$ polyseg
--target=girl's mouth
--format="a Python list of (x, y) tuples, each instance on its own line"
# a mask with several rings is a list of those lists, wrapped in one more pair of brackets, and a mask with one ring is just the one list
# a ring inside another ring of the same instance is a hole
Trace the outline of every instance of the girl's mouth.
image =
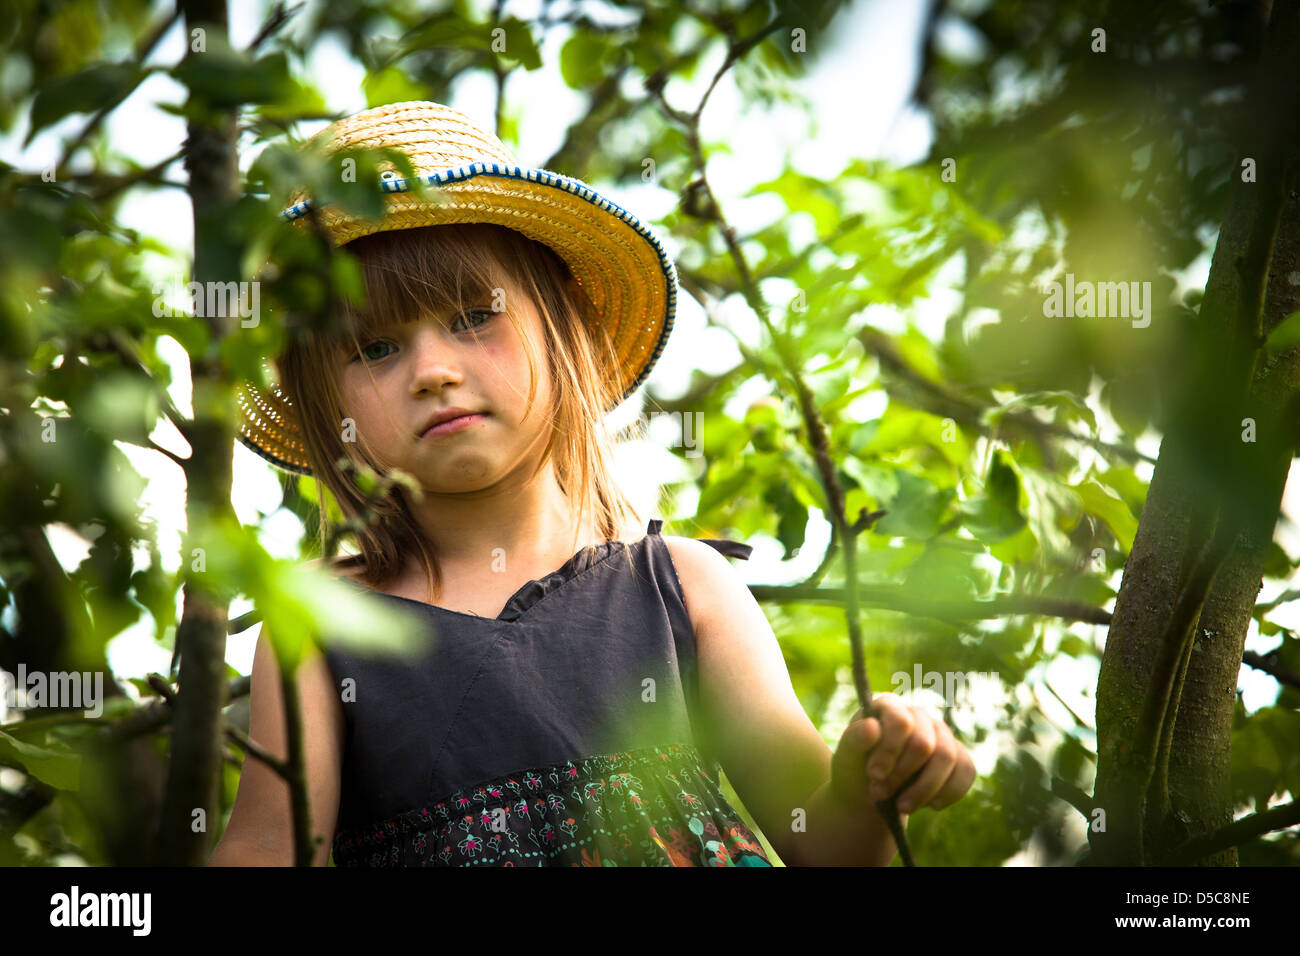
[(422, 437), (424, 439), (434, 439), (461, 431), (468, 428), (476, 422), (487, 418), (485, 413), (475, 413), (448, 420), (426, 431)]

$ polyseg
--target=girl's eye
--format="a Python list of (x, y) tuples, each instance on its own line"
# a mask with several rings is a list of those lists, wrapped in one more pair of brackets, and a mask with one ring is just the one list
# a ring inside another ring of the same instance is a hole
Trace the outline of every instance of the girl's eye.
[[(377, 361), (387, 356), (385, 355), (372, 355), (367, 352), (374, 346), (392, 345), (392, 343), (382, 340), (376, 340), (365, 345), (360, 349), (360, 356), (369, 361)], [(355, 355), (353, 360), (355, 362)]]
[[(361, 347), (360, 356), (368, 362), (378, 362), (392, 353), (376, 354), (368, 354), (370, 349), (376, 346), (390, 346), (394, 344), (387, 340), (374, 340)], [(489, 309), (477, 309), (465, 312), (452, 324), (452, 328), (463, 319), (470, 316), (485, 316), (482, 320), (470, 327), (468, 331), (474, 331), (482, 327), (495, 313)], [(357, 361), (357, 354), (353, 352), (352, 361)]]
[[(486, 317), (482, 321), (471, 327), (471, 330), (479, 328), (489, 320), (491, 316), (495, 314), (492, 310), (482, 309), (475, 309), (462, 314), (462, 316), (455, 321), (459, 322), (461, 318), (469, 316), (476, 316), (481, 315)], [(456, 323), (453, 323), (453, 329), (454, 327)]]

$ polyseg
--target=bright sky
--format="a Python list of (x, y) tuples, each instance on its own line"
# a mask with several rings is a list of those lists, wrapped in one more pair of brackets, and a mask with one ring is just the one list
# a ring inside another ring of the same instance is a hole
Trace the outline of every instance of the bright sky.
[[(705, 139), (726, 138), (734, 152), (711, 159), (708, 173), (732, 223), (742, 232), (772, 222), (784, 208), (776, 197), (738, 198), (754, 184), (778, 175), (787, 152), (803, 172), (832, 177), (853, 158), (870, 157), (909, 163), (926, 156), (931, 134), (927, 118), (905, 106), (915, 78), (923, 0), (858, 0), (825, 32), (827, 47), (808, 78), (796, 86), (813, 104), (811, 119), (795, 108), (770, 113), (744, 101), (728, 78), (714, 92), (704, 116)], [(566, 87), (558, 72), (558, 51), (565, 37), (553, 34), (543, 49), (541, 70), (517, 75), (507, 87), (507, 103), (521, 115), (519, 160), (526, 165), (541, 165), (559, 145), (564, 129), (583, 112), (584, 98)], [(115, 150), (145, 165), (157, 162), (176, 150), (186, 135), (182, 119), (157, 110), (158, 103), (181, 103), (184, 90), (168, 78), (155, 76), (140, 87), (107, 124)], [(728, 332), (704, 328), (705, 317), (692, 298), (681, 294), (673, 334), (650, 380), (665, 397), (682, 393), (693, 366), (720, 372), (741, 360)], [(295, 516), (280, 507), (282, 474), (236, 442), (233, 503), (242, 522), (261, 525), (266, 546), (281, 557), (294, 557), (303, 529)], [(179, 565), (180, 530), (184, 525), (184, 481), (180, 469), (162, 455), (118, 442), (149, 484), (143, 501), (158, 524), (165, 565), (172, 570)], [(653, 515), (661, 483), (684, 477), (682, 462), (667, 447), (676, 437), (669, 422), (656, 422), (651, 441), (622, 446), (618, 466), (626, 490), (642, 511)], [(183, 263), (192, 256), (191, 216), (185, 194), (179, 190), (134, 190), (123, 208), (122, 222), (170, 245)], [(323, 94), (329, 108), (353, 112), (366, 107), (360, 89), (363, 72), (334, 37), (313, 48), (307, 77)], [(780, 563), (781, 547), (774, 539), (755, 538), (753, 559), (734, 565), (748, 583), (800, 580), (814, 568), (830, 528), (820, 517), (810, 524), (808, 545), (797, 559)], [(25, 151), (26, 120), (0, 142), (0, 157), (24, 169), (40, 169), (59, 158), (62, 143), (86, 122), (81, 113), (44, 132)], [(171, 654), (152, 641), (152, 621), (146, 620), (115, 639), (109, 646), (110, 664), (119, 675), (141, 676), (152, 670), (167, 672)], [(937, 332), (956, 301), (957, 293), (944, 288), (907, 313), (874, 307), (871, 318), (883, 330), (900, 331), (909, 317), (927, 332)], [(1086, 720), (1092, 719), (1096, 663), (1071, 661), (1051, 670), (1051, 683)], [(652, 183), (622, 190), (593, 182), (604, 195), (652, 223), (673, 209), (677, 197)], [(459, 80), (448, 103), (492, 127), (495, 88), (489, 76), (472, 76)], [(263, 21), (269, 2), (232, 2), (232, 41), (244, 47)], [(190, 413), (189, 383), (183, 349), (169, 338), (160, 349), (176, 373), (171, 395), (182, 412)], [(71, 528), (52, 529), (51, 542), (65, 567), (72, 568), (84, 558), (89, 545)], [(677, 107), (694, 106), (718, 62), (704, 62), (695, 84), (670, 83), (666, 94)], [(1250, 708), (1273, 702), (1277, 684), (1247, 666), (1240, 679)], [(257, 627), (229, 639), (227, 660), (241, 673), (250, 671)], [(178, 24), (158, 47), (151, 62), (170, 65), (184, 56), (185, 38)], [(956, 55), (977, 49), (969, 33), (950, 26), (940, 36)], [(727, 412), (738, 414), (767, 389), (753, 380), (733, 398)], [(170, 426), (161, 425), (152, 437), (161, 444), (186, 455), (186, 444)], [(540, 0), (511, 1), (504, 13), (530, 20), (540, 11)], [(623, 426), (641, 413), (639, 392), (615, 413), (611, 423)], [(1052, 719), (1068, 727), (1071, 717), (1050, 695), (1041, 694), (1040, 704)], [(1291, 513), (1300, 514), (1300, 475), (1293, 471), (1286, 502)], [(853, 410), (865, 419), (880, 414), (884, 398), (877, 394)], [(584, 3), (591, 16), (608, 20), (623, 14), (600, 4)], [(313, 19), (323, 0), (310, 0), (294, 19), (301, 25)], [(752, 341), (752, 323), (726, 309), (736, 331)], [(1184, 275), (1190, 284), (1204, 283), (1208, 257)], [(1265, 652), (1277, 642), (1252, 633), (1248, 647)], [(1300, 549), (1300, 535), (1284, 527), (1284, 543), (1292, 553)], [(175, 278), (175, 263), (158, 260), (159, 280)], [(1072, 629), (1092, 640), (1105, 638), (1100, 628), (1077, 625)], [(981, 747), (980, 772), (989, 770), (997, 751)], [(679, 251), (671, 236), (657, 229), (671, 256)], [(232, 617), (251, 608), (247, 601), (235, 602)], [(1287, 621), (1277, 614), (1278, 622), (1300, 627), (1300, 612)], [(855, 710), (848, 687), (844, 720)], [(174, 163), (170, 178), (184, 180), (183, 168)], [(256, 154), (245, 148), (241, 160), (245, 169)], [(694, 509), (693, 499), (680, 502), (686, 515)], [(325, 124), (303, 124), (308, 134)]]

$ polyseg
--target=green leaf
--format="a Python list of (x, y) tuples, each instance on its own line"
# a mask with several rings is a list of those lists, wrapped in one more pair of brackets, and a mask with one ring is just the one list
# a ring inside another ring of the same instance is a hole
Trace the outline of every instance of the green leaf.
[(366, 304), (364, 280), (359, 261), (354, 256), (339, 255), (331, 258), (331, 279), (339, 295), (347, 299), (359, 308)]
[(151, 380), (137, 374), (123, 371), (107, 372), (95, 381), (79, 409), (88, 427), (110, 440), (123, 440), (139, 445), (146, 445), (160, 415), (160, 400)]
[(844, 396), (852, 379), (849, 371), (832, 372), (822, 376), (821, 369), (806, 378), (812, 390), (815, 403), (820, 408)]
[(1289, 578), (1296, 566), (1296, 560), (1290, 557), (1280, 544), (1275, 541), (1270, 543), (1268, 551), (1265, 557), (1263, 572), (1265, 576), (1281, 578)]
[(1138, 522), (1123, 500), (1095, 480), (1090, 479), (1073, 487), (1082, 499), (1085, 510), (1101, 518), (1110, 528), (1127, 554), (1131, 552), (1134, 538), (1136, 534)]
[(987, 545), (993, 545), (1013, 535), (1026, 525), (1026, 519), (1019, 509), (1020, 484), (1015, 471), (1003, 459), (1003, 452), (998, 452), (993, 456), (985, 485), (984, 493), (964, 503), (961, 507), (965, 527), (979, 540)]
[(825, 512), (827, 508), (824, 491), (817, 468), (813, 461), (804, 454), (799, 453), (792, 456), (790, 460), (790, 467), (784, 471), (795, 497), (806, 508), (816, 508)]
[(244, 51), (232, 48), (210, 33), (207, 52), (190, 52), (171, 72), (174, 78), (188, 88), (192, 96), (208, 108), (218, 109), (235, 107), (248, 103), (272, 103), (295, 96), (296, 86), (290, 76), (286, 52), (278, 51), (254, 60)]
[(1076, 526), (1081, 518), (1083, 510), (1080, 496), (1072, 487), (1062, 484), (1055, 475), (1013, 460), (1009, 460), (1020, 476), (1024, 497), (1024, 510), (1031, 529), (1045, 553), (1060, 560), (1071, 555), (1073, 545), (1066, 531)]
[(155, 542), (150, 542), (151, 564), (131, 575), (135, 599), (147, 609), (155, 622), (155, 640), (161, 643), (169, 626), (175, 625), (176, 607), (176, 589), (174, 577), (163, 570), (159, 551)]
[(876, 385), (872, 384), (846, 393), (822, 406), (821, 411), (824, 418), (830, 418), (846, 407), (860, 396), (874, 389)]
[(316, 88), (291, 76), (287, 85), (276, 99), (257, 108), (255, 112), (259, 116), (273, 120), (284, 120), (303, 115), (320, 115), (328, 112), (324, 97)]
[(562, 47), (560, 53), (560, 68), (564, 82), (572, 89), (582, 89), (594, 85), (604, 78), (606, 71), (602, 63), (609, 47), (606, 41), (598, 35), (586, 32), (579, 27)]
[(65, 750), (58, 750), (26, 743), (0, 731), (0, 763), (16, 764), (43, 783), (60, 790), (77, 790), (79, 786), (80, 756)]
[(778, 516), (777, 536), (784, 548), (783, 560), (789, 559), (792, 553), (803, 547), (808, 516), (808, 506), (784, 484), (768, 485), (764, 497)]
[(1281, 351), (1300, 346), (1300, 311), (1292, 313), (1285, 318), (1269, 333), (1265, 344), (1266, 352), (1270, 357)]
[(397, 65), (392, 65), (375, 72), (369, 73), (362, 82), (362, 88), (368, 108), (390, 103), (426, 99), (429, 93), (427, 87), (413, 79)]
[(1067, 632), (1059, 640), (1057, 654), (1066, 654), (1078, 658), (1096, 655), (1093, 647), (1077, 635)]
[(148, 318), (148, 329), (166, 334), (177, 341), (185, 350), (191, 359), (198, 360), (206, 354), (211, 342), (210, 327), (205, 319), (186, 315), (168, 316), (169, 315)]
[(264, 610), (265, 620), (279, 663), (289, 669), (296, 669), (309, 640), (318, 637), (328, 646), (376, 655), (409, 656), (427, 648), (432, 639), (427, 618), (368, 595), (331, 575), (291, 561), (273, 561), (269, 570), (268, 588), (253, 598)]
[(899, 470), (883, 465), (864, 461), (850, 455), (843, 460), (841, 467), (860, 484), (861, 488), (878, 504), (893, 499), (899, 492)]
[(748, 484), (753, 476), (751, 469), (747, 466), (742, 466), (707, 484), (702, 491), (697, 506), (697, 513), (701, 515), (707, 514), (734, 498), (739, 491)]
[(25, 148), (40, 131), (73, 113), (96, 111), (124, 98), (140, 83), (146, 73), (132, 63), (107, 63), (94, 65), (78, 73), (48, 82), (39, 88), (32, 105), (29, 132), (24, 142)]
[(1147, 485), (1130, 466), (1117, 466), (1098, 473), (1096, 477), (1101, 484), (1114, 490), (1128, 503), (1131, 511), (1140, 512), (1144, 504), (1147, 492)]
[(1070, 392), (1057, 390), (1035, 392), (1020, 395), (1000, 406), (986, 411), (983, 417), (986, 424), (996, 427), (1007, 414), (1032, 407), (1052, 408), (1058, 410), (1058, 421), (1063, 418), (1066, 425), (1073, 419), (1079, 420), (1087, 424), (1090, 432), (1095, 433), (1097, 427), (1095, 414), (1080, 397)]
[(990, 554), (999, 561), (1012, 565), (1026, 563), (1032, 561), (1039, 551), (1038, 540), (1027, 523), (1019, 532), (990, 547)]
[(880, 427), (880, 419), (873, 419), (855, 426), (848, 443), (849, 451), (855, 455), (862, 454), (875, 440)]
[(922, 538), (928, 538), (936, 534), (944, 514), (955, 493), (953, 489), (941, 489), (924, 479), (905, 471), (898, 471), (899, 491), (886, 506), (889, 513), (876, 524), (875, 529), (880, 535)]
[(499, 27), (504, 29), (505, 39), (503, 56), (519, 63), (529, 72), (541, 67), (541, 56), (529, 24), (519, 18), (511, 16), (500, 22)]

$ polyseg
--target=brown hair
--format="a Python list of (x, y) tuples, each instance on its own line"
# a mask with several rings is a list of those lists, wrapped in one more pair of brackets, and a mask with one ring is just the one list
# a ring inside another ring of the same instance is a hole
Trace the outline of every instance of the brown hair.
[[(606, 330), (583, 319), (584, 293), (563, 260), (550, 248), (506, 227), (478, 223), (441, 225), (382, 232), (351, 241), (345, 248), (359, 259), (367, 299), (360, 309), (341, 297), (335, 324), (327, 331), (310, 331), (293, 336), (276, 363), (282, 387), (292, 399), (316, 484), (321, 552), (325, 561), (330, 509), (320, 489), (324, 483), (344, 520), (365, 526), (351, 531), (361, 550), (334, 563), (334, 568), (359, 567), (361, 579), (382, 589), (401, 572), (405, 554), (419, 554), (426, 569), (431, 604), (442, 583), (437, 557), (414, 520), (406, 488), (396, 483), (387, 497), (368, 501), (353, 474), (343, 474), (335, 464), (344, 458), (386, 475), (389, 471), (360, 434), (355, 441), (343, 441), (341, 397), (337, 377), (344, 348), (359, 353), (364, 336), (379, 322), (413, 322), (437, 307), (456, 302), (452, 322), (467, 302), (505, 287), (506, 276), (535, 303), (544, 331), (543, 353), (552, 383), (551, 429), (538, 468), (553, 460), (559, 488), (576, 506), (580, 529), (588, 518), (604, 539), (620, 540), (638, 514), (614, 481), (611, 446), (603, 416), (622, 397), (614, 373), (618, 368)], [(530, 367), (529, 410), (536, 396), (538, 348), (509, 308), (504, 313), (523, 339)]]

